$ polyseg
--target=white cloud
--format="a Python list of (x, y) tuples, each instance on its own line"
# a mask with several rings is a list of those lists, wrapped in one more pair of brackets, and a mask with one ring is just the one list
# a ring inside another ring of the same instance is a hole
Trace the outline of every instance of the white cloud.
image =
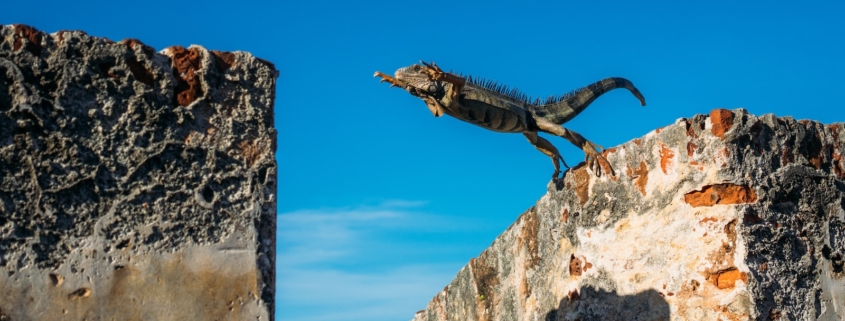
[(379, 205), (382, 207), (392, 207), (409, 208), (420, 207), (425, 205), (429, 202), (425, 201), (419, 201), (399, 200), (385, 200)]
[[(462, 233), (482, 225), (457, 218), (427, 213), (421, 210), (427, 202), (418, 201), (388, 200), (377, 205), (340, 208), (306, 209), (283, 213), (278, 216), (277, 291), (277, 314), (279, 319), (287, 321), (348, 320), (410, 320), (416, 311), (424, 308), (430, 299), (449, 282), (471, 256), (437, 255), (448, 250), (454, 252), (456, 247), (441, 239), (443, 235)], [(476, 254), (481, 251), (468, 251)]]
[(336, 270), (309, 270), (297, 269), (286, 273), (279, 282), (277, 305), (282, 309), (286, 307), (293, 310), (279, 311), (280, 320), (312, 321), (333, 320), (410, 320), (417, 310), (424, 309), (430, 299), (452, 279), (458, 270), (452, 265), (417, 265), (404, 266), (386, 271), (377, 271), (352, 273)]

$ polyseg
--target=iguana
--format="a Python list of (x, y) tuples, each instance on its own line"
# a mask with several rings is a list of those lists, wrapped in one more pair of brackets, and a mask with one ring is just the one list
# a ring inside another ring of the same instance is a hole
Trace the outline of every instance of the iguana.
[(494, 82), (468, 76), (464, 77), (443, 71), (434, 63), (421, 63), (398, 69), (393, 77), (377, 71), (373, 77), (380, 77), (382, 82), (389, 82), (392, 87), (397, 86), (422, 99), (436, 118), (445, 114), (466, 122), (494, 131), (508, 133), (521, 133), (540, 151), (551, 158), (555, 169), (551, 179), (557, 182), (560, 171), (560, 162), (569, 167), (554, 146), (547, 140), (537, 135), (539, 131), (562, 137), (583, 150), (586, 154), (585, 162), (597, 175), (601, 176), (601, 167), (597, 159), (602, 159), (609, 166), (611, 175), (615, 175), (611, 166), (596, 149), (601, 147), (592, 143), (579, 134), (560, 125), (572, 119), (585, 109), (597, 98), (608, 91), (619, 88), (627, 88), (645, 107), (645, 99), (636, 87), (627, 79), (615, 77), (604, 79), (585, 87), (560, 96), (551, 96), (543, 102), (539, 99), (533, 100), (518, 90), (499, 85)]

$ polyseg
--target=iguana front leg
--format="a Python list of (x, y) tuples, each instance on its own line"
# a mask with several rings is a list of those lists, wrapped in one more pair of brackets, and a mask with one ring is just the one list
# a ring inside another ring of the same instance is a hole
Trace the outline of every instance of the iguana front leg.
[(430, 80), (446, 82), (452, 84), (451, 90), (447, 92), (451, 101), (457, 101), (458, 95), (466, 84), (466, 80), (462, 77), (445, 72), (437, 66), (435, 62), (427, 63), (421, 60), (421, 62), (425, 67), (423, 70), (428, 76)]
[(445, 109), (443, 105), (436, 99), (432, 97), (426, 96), (420, 96), (420, 97), (426, 104), (428, 108), (435, 117), (439, 117), (443, 115), (445, 113)]
[(391, 84), (391, 88), (395, 86), (402, 87), (404, 87), (404, 84), (403, 84), (396, 79), (388, 75), (378, 71), (374, 72), (374, 77), (380, 77), (382, 78), (379, 83), (383, 82), (387, 82)]

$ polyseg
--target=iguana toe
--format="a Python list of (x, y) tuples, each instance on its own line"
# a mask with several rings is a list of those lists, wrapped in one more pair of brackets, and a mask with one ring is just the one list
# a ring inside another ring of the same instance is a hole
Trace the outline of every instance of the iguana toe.
[[(611, 176), (616, 176), (613, 168), (609, 161), (600, 154), (594, 155), (587, 155), (585, 160), (587, 167), (591, 169), (596, 175), (598, 177), (602, 176), (603, 172), (609, 172)], [(602, 161), (607, 164), (607, 170), (605, 171), (603, 164), (602, 166)]]
[(374, 75), (374, 77), (379, 77), (383, 78), (378, 82), (380, 83), (384, 82), (388, 82), (391, 84), (390, 88), (400, 85), (399, 81), (392, 77), (383, 73), (376, 71)]

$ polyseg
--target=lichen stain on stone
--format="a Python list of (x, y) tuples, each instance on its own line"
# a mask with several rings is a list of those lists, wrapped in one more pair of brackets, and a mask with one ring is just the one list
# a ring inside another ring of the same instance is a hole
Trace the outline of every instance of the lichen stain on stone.
[(567, 222), (569, 218), (569, 213), (568, 209), (564, 207), (561, 213), (561, 223), (563, 224), (567, 223)]
[(536, 211), (533, 207), (521, 216), (522, 224), (521, 232), (517, 239), (518, 247), (526, 249), (528, 256), (528, 269), (532, 269), (538, 265), (540, 261), (538, 234), (539, 230), (539, 221), (537, 217)]
[[(733, 219), (725, 224), (723, 231), (727, 238), (727, 242), (723, 242), (721, 246), (715, 251), (711, 252), (707, 255), (707, 259), (712, 266), (702, 273), (707, 280), (721, 289), (724, 289), (726, 284), (730, 284), (730, 288), (738, 277), (747, 282), (747, 277), (744, 272), (731, 280), (734, 274), (724, 274), (737, 269), (733, 263), (735, 258), (737, 234), (736, 228), (737, 224), (737, 219)], [(702, 224), (706, 221), (702, 219)]]
[(214, 59), (216, 69), (220, 72), (223, 73), (234, 65), (236, 61), (236, 55), (233, 53), (225, 52), (214, 50), (212, 50), (211, 53)]
[(578, 258), (573, 254), (571, 254), (569, 265), (569, 271), (570, 277), (576, 277), (581, 276), (583, 272), (583, 268), (581, 260)]
[(784, 166), (794, 162), (794, 158), (789, 147), (790, 146), (784, 146), (781, 152), (781, 166)]
[(269, 150), (269, 146), (267, 146), (259, 141), (253, 141), (245, 140), (238, 143), (237, 144), (241, 151), (241, 155), (245, 158), (245, 162), (248, 168), (250, 168), (261, 159), (262, 156), (267, 154)]
[(835, 174), (837, 178), (841, 179), (845, 179), (845, 160), (843, 160), (843, 156), (835, 148), (832, 154), (834, 174)]
[[(33, 55), (40, 56), (42, 45), (43, 33), (35, 28), (25, 25), (20, 25), (14, 25), (15, 35), (13, 45), (13, 50), (17, 51), (22, 48), (22, 47)], [(24, 42), (26, 43), (24, 47)]]
[(694, 125), (698, 125), (700, 131), (704, 129), (704, 124), (699, 122), (695, 122), (687, 119), (684, 119), (685, 127), (686, 131), (686, 135), (693, 138), (698, 138), (699, 136)]
[(721, 164), (720, 167), (725, 168), (729, 166), (729, 162), (728, 160), (730, 157), (730, 151), (726, 148), (721, 148), (716, 156)]
[(631, 230), (632, 227), (630, 223), (630, 220), (625, 220), (614, 229), (615, 233), (619, 234), (621, 233), (625, 233), (630, 230)]
[(633, 169), (629, 166), (627, 167), (626, 172), (628, 176), (634, 180), (634, 184), (639, 191), (645, 196), (646, 192), (645, 188), (647, 184), (648, 180), (648, 172), (646, 163), (643, 160), (639, 165), (639, 167)]
[(119, 43), (126, 45), (132, 49), (134, 50), (136, 46), (140, 46), (142, 51), (148, 57), (152, 57), (155, 53), (155, 49), (149, 46), (148, 46), (139, 40), (134, 38), (128, 38), (123, 40)]
[(699, 223), (704, 224), (711, 222), (718, 222), (718, 219), (711, 217), (705, 217), (705, 218), (699, 221)]
[(694, 297), (701, 297), (701, 293), (695, 293), (700, 289), (701, 285), (699, 281), (692, 279), (687, 282), (683, 282), (680, 286), (680, 291), (676, 292), (678, 302), (679, 304), (678, 309), (679, 315), (684, 315), (685, 310), (691, 307), (689, 304), (689, 300)]
[(485, 256), (490, 255), (488, 251), (478, 257), (470, 260), (470, 267), (473, 274), (478, 296), (484, 296), (484, 300), (479, 300), (476, 307), (478, 311), (479, 320), (487, 320), (489, 315), (493, 313), (493, 304), (496, 294), (495, 288), (500, 282), (498, 274), (495, 268), (489, 265), (486, 261)]
[[(253, 305), (259, 290), (260, 273), (252, 267), (250, 262), (237, 263), (237, 259), (227, 263), (212, 262), (210, 260), (222, 258), (218, 255), (195, 260), (184, 257), (180, 252), (173, 257), (163, 260), (148, 258), (149, 265), (142, 268), (127, 266), (114, 272), (111, 286), (105, 289), (105, 295), (96, 297), (105, 311), (120, 311), (123, 320), (147, 320), (150, 312), (144, 307), (159, 306), (172, 306), (173, 319), (213, 319), (228, 315), (230, 320), (236, 320), (248, 303)], [(202, 310), (192, 311), (184, 308), (202, 306)], [(178, 302), (172, 301), (173, 298), (179, 298)], [(247, 254), (245, 258), (254, 258)]]
[(580, 205), (585, 205), (589, 198), (590, 175), (588, 172), (586, 166), (582, 163), (572, 169), (573, 177), (572, 179), (573, 183), (572, 188), (579, 199)]
[(733, 219), (727, 223), (724, 228), (724, 232), (727, 236), (732, 248), (735, 247), (736, 238), (737, 236), (736, 228), (737, 220)]
[[(732, 306), (730, 305), (728, 306), (718, 305), (713, 309), (717, 312), (719, 312), (721, 317), (720, 320), (737, 321), (742, 321), (749, 320), (748, 314), (744, 313), (733, 313), (737, 311), (732, 311)], [(731, 303), (734, 304), (736, 303)]]
[(720, 138), (724, 139), (724, 134), (729, 131), (733, 124), (733, 114), (731, 111), (724, 109), (715, 109), (710, 112), (711, 130), (712, 134)]
[(661, 159), (660, 160), (660, 165), (662, 170), (664, 174), (668, 174), (667, 169), (671, 164), (672, 160), (675, 155), (673, 151), (667, 146), (661, 142), (657, 142), (660, 147), (660, 151), (659, 151)]
[(684, 201), (694, 207), (698, 207), (718, 205), (740, 204), (753, 203), (757, 201), (757, 196), (753, 189), (748, 186), (725, 183), (704, 186), (701, 191), (695, 191), (689, 192), (684, 195)]
[(583, 271), (583, 272), (587, 272), (593, 265), (592, 263), (588, 262), (586, 256), (582, 256), (584, 262)]
[(519, 285), (519, 294), (522, 299), (530, 297), (531, 293), (531, 287), (528, 281), (528, 278), (525, 271), (524, 270), (521, 276), (521, 281)]
[(175, 90), (175, 103), (183, 107), (189, 105), (204, 94), (201, 84), (200, 76), (197, 72), (201, 67), (201, 54), (199, 49), (195, 47), (190, 49), (186, 49), (180, 46), (175, 46), (168, 48), (172, 54), (172, 64), (174, 71), (174, 75), (177, 79), (177, 84)]
[(688, 156), (691, 157), (693, 156), (698, 147), (696, 144), (691, 141), (690, 140), (687, 144), (687, 146)]
[(606, 149), (601, 152), (602, 156), (603, 156), (606, 158), (611, 154), (615, 153), (618, 149), (618, 147), (612, 147)]
[(833, 124), (827, 126), (828, 130), (830, 131), (833, 136), (833, 140), (836, 141), (840, 140), (839, 139), (839, 129), (841, 125)]
[[(444, 308), (443, 304), (443, 300), (441, 300), (436, 296), (431, 300), (435, 302), (436, 302), (438, 316), (442, 316), (445, 320), (447, 318), (448, 314), (448, 309)], [(447, 295), (448, 285), (447, 288), (444, 288), (443, 293), (444, 296)]]
[(718, 288), (721, 289), (727, 289), (734, 288), (737, 280), (741, 280), (745, 283), (748, 283), (747, 273), (739, 271), (736, 267), (731, 267), (711, 274), (709, 278), (710, 282)]

